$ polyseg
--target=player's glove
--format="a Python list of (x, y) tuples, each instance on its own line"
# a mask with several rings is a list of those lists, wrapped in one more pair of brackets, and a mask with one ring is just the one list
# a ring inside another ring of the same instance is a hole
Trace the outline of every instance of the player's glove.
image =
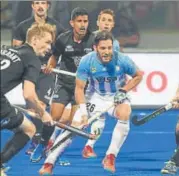
[(114, 97), (114, 102), (115, 104), (119, 104), (123, 103), (126, 99), (129, 99), (127, 95), (127, 92), (125, 90), (121, 89), (119, 89), (116, 93)]

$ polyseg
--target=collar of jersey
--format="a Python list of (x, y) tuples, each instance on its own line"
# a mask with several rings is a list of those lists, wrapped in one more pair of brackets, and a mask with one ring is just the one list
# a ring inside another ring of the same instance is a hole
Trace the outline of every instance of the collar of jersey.
[[(49, 20), (49, 17), (47, 16), (45, 20), (46, 24)], [(34, 16), (31, 17), (33, 18), (31, 18), (33, 22), (36, 22)]]

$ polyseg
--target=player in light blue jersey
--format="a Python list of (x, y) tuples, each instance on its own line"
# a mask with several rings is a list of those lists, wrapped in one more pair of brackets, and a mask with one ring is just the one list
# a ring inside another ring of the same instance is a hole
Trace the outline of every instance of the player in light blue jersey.
[[(161, 173), (164, 174), (177, 174), (177, 172), (179, 169), (179, 120), (178, 123), (177, 123), (175, 132), (176, 144), (177, 146), (175, 151), (173, 155), (169, 161), (165, 163), (167, 164), (164, 167), (164, 168), (161, 169)], [(172, 100), (172, 102), (175, 102), (173, 106), (173, 108), (179, 108), (179, 86), (178, 84), (178, 88), (174, 97)]]
[[(113, 51), (113, 39), (112, 34), (106, 31), (98, 32), (95, 39), (95, 51), (88, 54), (83, 57), (77, 70), (76, 86), (75, 93), (76, 102), (79, 104), (79, 110), (81, 114), (81, 119), (75, 115), (74, 120), (81, 121), (85, 126), (87, 123), (88, 115), (92, 116), (106, 108), (114, 102), (115, 106), (107, 112), (100, 117), (101, 121), (105, 121), (106, 114), (108, 114), (114, 117), (118, 120), (114, 128), (110, 145), (106, 153), (103, 163), (104, 169), (115, 172), (115, 159), (118, 155), (119, 151), (127, 137), (130, 128), (129, 125), (129, 119), (131, 111), (130, 101), (127, 94), (130, 90), (134, 88), (141, 82), (142, 78), (142, 73), (136, 66), (130, 58), (116, 51)], [(89, 140), (87, 143), (83, 152), (83, 156), (86, 158), (93, 157), (95, 156), (93, 149), (96, 140)], [(86, 104), (87, 103), (93, 104), (93, 111), (91, 110), (87, 111)], [(104, 123), (103, 122), (101, 128), (100, 125), (101, 124), (95, 125), (99, 127), (98, 132), (104, 128)], [(126, 82), (126, 77), (128, 74), (131, 78), (127, 84)], [(86, 97), (84, 92), (85, 88), (87, 81), (88, 83), (88, 88), (86, 92)], [(99, 119), (97, 122), (100, 123)]]
[[(109, 9), (105, 9), (101, 11), (100, 12), (98, 16), (97, 21), (98, 30), (93, 32), (95, 35), (99, 32), (102, 31), (106, 31), (111, 32), (115, 25), (115, 15), (113, 10)], [(113, 50), (121, 52), (119, 51), (123, 51), (122, 50), (120, 47), (118, 40), (114, 39), (113, 40)]]
[[(96, 51), (89, 54), (85, 56), (80, 63), (80, 67), (77, 72), (76, 91), (75, 89), (76, 100), (80, 107), (75, 114), (72, 125), (74, 126), (77, 125), (86, 124), (87, 116), (86, 103), (91, 106), (88, 106), (90, 111), (90, 116), (97, 112), (101, 110), (113, 102), (115, 97), (116, 108), (111, 109), (109, 113), (110, 114), (119, 119), (114, 130), (113, 138), (109, 149), (108, 150), (106, 159), (104, 161), (104, 167), (109, 170), (113, 172), (115, 171), (115, 167), (114, 162), (115, 158), (127, 136), (129, 129), (129, 118), (131, 111), (129, 100), (126, 93), (128, 91), (135, 87), (141, 81), (142, 77), (141, 72), (137, 69), (135, 65), (128, 57), (123, 55), (116, 51), (113, 51), (113, 39), (112, 34), (106, 31), (97, 33), (95, 39), (95, 45)], [(57, 156), (61, 155), (67, 146), (71, 143), (72, 139), (69, 137), (69, 133), (70, 132), (66, 131), (55, 140), (54, 146), (61, 141), (65, 141), (52, 152), (48, 156), (45, 161), (46, 170), (47, 171), (40, 175), (51, 175), (51, 170), (49, 166), (55, 163)], [(87, 101), (84, 100), (84, 88), (88, 79), (89, 81), (89, 85), (86, 94), (88, 96)], [(130, 81), (129, 84), (125, 85), (126, 75), (130, 75), (133, 77)], [(99, 123), (102, 120), (104, 121), (104, 117), (99, 119)], [(110, 165), (111, 161), (114, 164)], [(112, 112), (116, 112), (113, 114)]]

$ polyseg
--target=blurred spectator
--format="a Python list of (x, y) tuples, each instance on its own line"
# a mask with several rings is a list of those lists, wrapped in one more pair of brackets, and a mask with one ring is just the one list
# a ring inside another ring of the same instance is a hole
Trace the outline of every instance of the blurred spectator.
[(12, 4), (7, 1), (2, 1), (1, 4), (1, 28), (11, 28), (13, 26), (12, 15), (11, 8), (12, 10)]
[(68, 29), (70, 26), (69, 22), (70, 18), (70, 13), (68, 3), (67, 1), (53, 1), (52, 4), (51, 11), (53, 18), (59, 22), (60, 23), (64, 25), (62, 26), (66, 29)]
[(115, 28), (113, 29), (113, 33), (116, 39), (118, 39), (120, 43), (120, 46), (125, 47), (135, 47), (139, 45), (140, 39), (139, 28), (138, 30), (137, 23), (133, 20), (133, 16), (132, 14), (133, 10), (131, 4), (131, 2), (122, 2), (114, 1), (111, 3), (103, 1), (99, 1), (97, 4), (97, 8), (93, 10), (90, 14), (90, 18), (94, 21), (92, 21), (92, 26), (93, 30), (97, 28), (94, 27), (96, 23), (97, 22), (93, 20), (96, 19), (99, 12), (103, 9), (109, 8), (113, 10), (115, 14), (116, 18), (115, 22)]
[(145, 17), (146, 16), (152, 11), (153, 5), (154, 2), (152, 1), (145, 1), (141, 2), (143, 1), (138, 2), (140, 1), (136, 1), (134, 2), (130, 2), (133, 4), (131, 4), (133, 7), (134, 12), (137, 19), (139, 20)]
[(134, 47), (138, 46), (138, 45), (140, 41), (140, 35), (139, 30), (135, 21), (132, 19), (122, 14), (121, 15), (119, 11), (116, 15), (116, 19), (119, 21), (116, 20), (116, 27), (114, 31), (114, 33), (119, 41), (121, 46), (126, 47)]
[(30, 17), (32, 14), (31, 1), (16, 1), (16, 5), (14, 6), (14, 1), (12, 2), (14, 7), (15, 8), (14, 11), (15, 15), (14, 13), (14, 18), (15, 26), (26, 19)]
[(32, 13), (31, 6), (31, 1), (2, 1), (1, 4), (1, 27), (4, 28), (11, 28), (15, 26), (22, 21), (23, 21), (29, 17), (30, 17)]

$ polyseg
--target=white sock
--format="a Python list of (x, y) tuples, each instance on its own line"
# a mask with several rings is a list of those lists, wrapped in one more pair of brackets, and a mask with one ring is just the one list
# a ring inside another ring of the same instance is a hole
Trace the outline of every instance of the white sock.
[(58, 135), (61, 133), (62, 129), (56, 126), (55, 125), (55, 129), (50, 138), (50, 140), (55, 141)]
[(111, 142), (109, 147), (106, 153), (106, 155), (110, 154), (114, 154), (115, 156), (116, 158), (118, 154), (118, 153), (127, 137), (128, 134), (130, 129), (129, 122), (130, 121), (121, 121), (119, 119), (113, 131)]
[(86, 147), (88, 145), (92, 147), (93, 148), (95, 144), (102, 134), (103, 131), (105, 126), (105, 118), (101, 118), (99, 119), (92, 124), (91, 127), (91, 134), (96, 134), (96, 130), (98, 134), (99, 134), (97, 139), (95, 140), (88, 140), (86, 144)]
[[(72, 140), (72, 138), (69, 138), (59, 146), (52, 152), (50, 152), (47, 156), (46, 161), (45, 159), (45, 163), (50, 163), (54, 165), (59, 156), (62, 154), (66, 147), (67, 147), (71, 144)], [(68, 131), (66, 131), (57, 137), (53, 146), (55, 145), (65, 137), (69, 134), (71, 133)]]

